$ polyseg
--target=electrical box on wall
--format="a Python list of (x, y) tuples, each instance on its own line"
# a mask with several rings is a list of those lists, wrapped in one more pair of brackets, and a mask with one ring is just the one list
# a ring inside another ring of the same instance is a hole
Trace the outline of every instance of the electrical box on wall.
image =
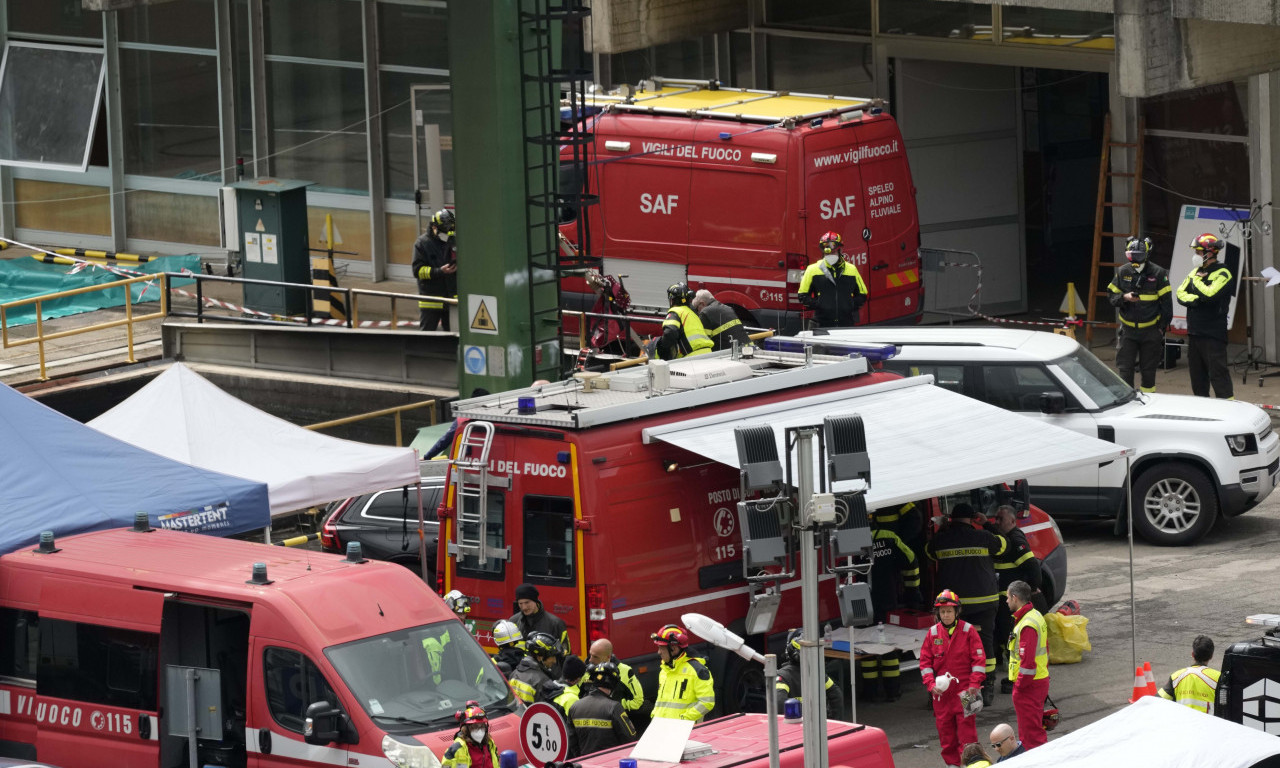
[[(307, 216), (306, 187), (312, 182), (269, 178), (239, 181), (231, 186), (235, 193), (239, 247), (244, 279), (310, 285), (309, 238)], [(248, 308), (284, 315), (299, 315), (308, 312), (307, 289), (272, 285), (244, 284), (244, 301)]]

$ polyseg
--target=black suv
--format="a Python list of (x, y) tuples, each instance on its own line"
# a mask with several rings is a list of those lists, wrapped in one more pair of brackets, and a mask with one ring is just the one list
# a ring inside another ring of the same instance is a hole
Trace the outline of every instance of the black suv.
[[(326, 520), (322, 527), (320, 540), (324, 550), (342, 554), (349, 542), (360, 541), (365, 558), (394, 562), (406, 566), (419, 575), (423, 574), (419, 550), (417, 489), (398, 487), (332, 502), (326, 509)], [(421, 482), (423, 522), (423, 543), (426, 549), (426, 572), (428, 580), (434, 577), (438, 531), (437, 511), (445, 482), (446, 461), (423, 462)]]

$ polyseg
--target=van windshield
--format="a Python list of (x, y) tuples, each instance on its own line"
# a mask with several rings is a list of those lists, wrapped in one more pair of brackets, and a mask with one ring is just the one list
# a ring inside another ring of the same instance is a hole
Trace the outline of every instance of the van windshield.
[(1086, 349), (1082, 347), (1072, 354), (1051, 362), (1050, 365), (1058, 368), (1071, 380), (1102, 410), (1135, 398), (1135, 390), (1121, 379), (1119, 375), (1099, 360)]
[(370, 637), (326, 649), (325, 653), (351, 692), (375, 723), (388, 733), (416, 733), (453, 728), (453, 715), (471, 700), (478, 701), (491, 718), (514, 710), (514, 700), (503, 677), (481, 647), (459, 621), (446, 621)]

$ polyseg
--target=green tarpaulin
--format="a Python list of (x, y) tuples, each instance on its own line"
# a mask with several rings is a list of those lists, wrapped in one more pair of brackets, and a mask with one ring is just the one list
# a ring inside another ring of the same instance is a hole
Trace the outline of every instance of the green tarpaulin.
[[(26, 257), (0, 261), (0, 304), (94, 285), (114, 282), (133, 275), (120, 275), (98, 266), (78, 267), (71, 265), (46, 264)], [(44, 320), (124, 305), (124, 289), (118, 288), (73, 295), (43, 302), (42, 311)], [(121, 265), (124, 270), (149, 274), (164, 272), (199, 271), (201, 258), (197, 255), (161, 257), (145, 263)], [(153, 283), (139, 282), (130, 287), (135, 305), (139, 301), (160, 301), (161, 284), (158, 280)], [(35, 304), (7, 308), (5, 318), (9, 326), (35, 323)], [(193, 279), (172, 280), (174, 286), (191, 284)]]

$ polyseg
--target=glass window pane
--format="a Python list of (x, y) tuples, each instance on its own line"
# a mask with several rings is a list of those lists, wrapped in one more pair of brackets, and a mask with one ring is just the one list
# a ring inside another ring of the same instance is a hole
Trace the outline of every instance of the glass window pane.
[(1005, 6), (1002, 10), (1002, 37), (1005, 42), (1075, 47), (1092, 49), (1115, 50), (1114, 16), (1110, 13), (1084, 12), (1015, 6)]
[(359, 0), (266, 0), (264, 4), (265, 46), (268, 55), (275, 55), (358, 62), (363, 60), (362, 21), (361, 6)]
[(812, 93), (868, 97), (873, 95), (874, 65), (869, 44), (851, 42), (819, 41), (798, 38), (771, 36), (769, 40), (771, 74), (769, 86), (775, 89)]
[(221, 233), (218, 216), (218, 201), (217, 197), (130, 189), (125, 196), (127, 231), (130, 238), (216, 247), (220, 245)]
[(665, 44), (654, 47), (653, 52), (656, 74), (671, 78), (696, 79), (712, 79), (715, 75), (715, 67), (714, 44), (712, 36), (708, 35), (696, 39)]
[(311, 190), (353, 194), (362, 194), (368, 191), (366, 132), (363, 74), (360, 69), (280, 62), (268, 62), (268, 78), (270, 85), (275, 176), (282, 178), (306, 180), (316, 183)]
[(1240, 136), (1247, 136), (1246, 106), (1247, 83), (1224, 83), (1143, 99), (1141, 103), (1142, 113), (1148, 130), (1154, 129)]
[(11, 42), (6, 49), (3, 61), (3, 80), (0, 84), (0, 163), (34, 166), (57, 166), (82, 172), (87, 165), (89, 147), (98, 113), (98, 99), (101, 89), (104, 54), (95, 49), (15, 43)]
[(573, 502), (571, 498), (557, 497), (526, 496), (524, 500), (524, 567), (526, 580), (532, 583), (545, 584), (571, 582), (575, 579), (573, 520)]
[(281, 648), (267, 648), (264, 652), (264, 673), (268, 703), (273, 718), (284, 728), (299, 733), (304, 731), (307, 709), (313, 702), (326, 701), (336, 707), (341, 707), (338, 698), (316, 665), (308, 658), (297, 652)]
[[(491, 547), (500, 549), (505, 547), (504, 519), (505, 513), (505, 495), (500, 492), (490, 492), (487, 497), (486, 512), (486, 544)], [(467, 555), (457, 557), (457, 570), (468, 575), (484, 578), (503, 579), (505, 571), (505, 560), (488, 558), (484, 566), (479, 565), (476, 555)], [(474, 540), (478, 528), (477, 524), (466, 524), (463, 529), (463, 536), (470, 540)], [(475, 508), (476, 498), (467, 498), (462, 501), (467, 507)]]
[(35, 612), (0, 607), (0, 676), (30, 680), (35, 680), (39, 644), (38, 625), (39, 619)]
[[(395, 72), (381, 72), (380, 76), (381, 98), (384, 112), (383, 123), (384, 152), (387, 165), (385, 194), (389, 197), (399, 199), (412, 199), (415, 187), (413, 144), (414, 136), (411, 107), (414, 102), (422, 114), (424, 126), (434, 125), (439, 127), (440, 151), (445, 190), (452, 190), (454, 186), (452, 147), (452, 114), (451, 97), (446, 78)], [(427, 184), (427, 149), (421, 127), (416, 134), (419, 143), (417, 179), (424, 189)], [(428, 86), (417, 91), (416, 102), (410, 100), (413, 86)]]
[(82, 8), (80, 0), (7, 0), (7, 23), (9, 32), (81, 37), (98, 40), (102, 39), (102, 13), (87, 11)]
[(216, 49), (216, 32), (213, 0), (174, 0), (154, 5), (141, 5), (119, 11), (119, 37), (122, 42), (136, 42), (211, 49)]
[(124, 49), (120, 52), (125, 140), (125, 168), (127, 173), (178, 178), (201, 178), (219, 182), (221, 164), (219, 135), (217, 61), (215, 56), (144, 51)]
[(157, 704), (158, 635), (97, 625), (45, 618), (40, 621), (40, 651), (37, 674), (37, 695), (44, 697), (60, 698), (132, 709), (155, 711)]
[(1034, 366), (1005, 366), (993, 365), (984, 368), (985, 401), (993, 405), (1007, 410), (1036, 412), (1040, 410), (1040, 394), (1046, 392), (1061, 392), (1060, 388), (1042, 367)]
[(849, 31), (869, 34), (871, 29), (871, 0), (846, 0), (840, 3), (833, 3), (828, 0), (767, 0), (765, 11), (766, 23), (771, 26), (792, 26), (829, 31)]
[(440, 7), (428, 7), (383, 3), (378, 5), (379, 52), (379, 64), (432, 68), (445, 70), (449, 68), (446, 25), (448, 14), (447, 9)]
[(985, 4), (938, 2), (934, 0), (894, 0), (880, 3), (880, 26), (883, 33), (948, 38), (991, 40), (992, 34), (991, 26), (992, 16), (990, 6)]

